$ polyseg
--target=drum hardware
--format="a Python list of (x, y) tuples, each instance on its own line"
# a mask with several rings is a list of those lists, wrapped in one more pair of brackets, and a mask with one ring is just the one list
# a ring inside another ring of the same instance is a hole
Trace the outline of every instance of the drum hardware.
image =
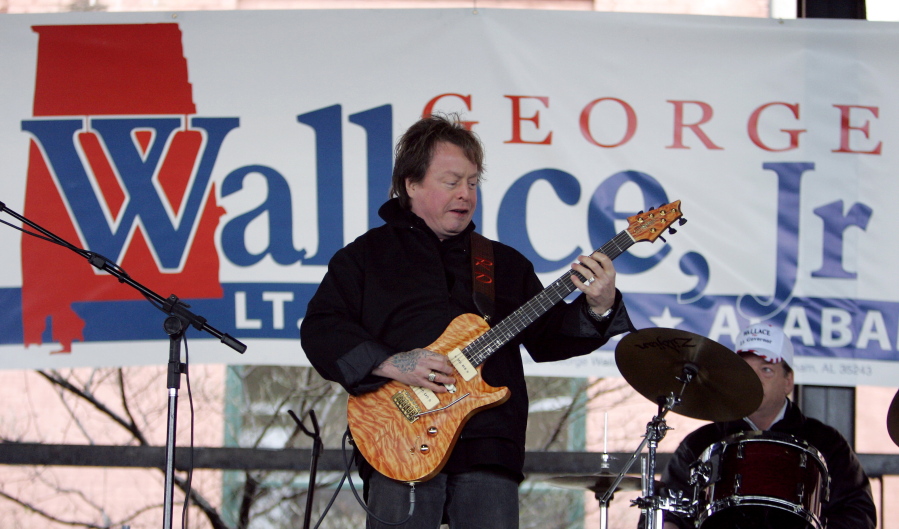
[[(649, 494), (649, 490), (644, 490), (643, 496), (632, 501), (632, 505), (639, 507), (644, 514), (646, 528), (659, 529), (663, 528), (664, 518), (662, 513), (678, 513), (686, 516), (693, 517), (695, 512), (696, 498), (695, 494), (691, 497), (686, 497), (682, 491), (676, 490), (667, 490), (665, 495)], [(656, 490), (660, 493), (660, 488)]]
[(703, 487), (711, 480), (712, 469), (710, 464), (702, 461), (696, 461), (690, 465), (690, 473), (689, 484), (694, 486)]
[[(641, 460), (641, 472), (643, 483), (643, 497), (634, 500), (631, 504), (639, 507), (644, 514), (646, 522), (645, 527), (653, 529), (661, 529), (663, 521), (662, 511), (681, 507), (675, 502), (671, 502), (669, 498), (662, 497), (655, 494), (656, 457), (658, 444), (669, 429), (664, 418), (669, 411), (681, 403), (683, 393), (699, 371), (698, 366), (688, 363), (683, 366), (682, 374), (678, 378), (681, 382), (682, 386), (678, 394), (672, 393), (665, 397), (657, 399), (659, 406), (658, 413), (647, 425), (643, 440), (623, 468), (622, 472), (627, 472), (646, 447), (649, 454)], [(606, 503), (611, 495), (609, 491), (600, 499), (600, 503)]]
[[(668, 429), (664, 416), (670, 411), (693, 418), (712, 421), (727, 421), (741, 418), (755, 411), (761, 403), (763, 393), (761, 383), (754, 371), (743, 359), (717, 342), (696, 334), (676, 329), (650, 328), (631, 333), (621, 340), (615, 351), (616, 363), (623, 377), (639, 393), (658, 405), (658, 412), (647, 425), (643, 440), (623, 468), (619, 478), (628, 470), (646, 447), (649, 453), (642, 461), (643, 496), (631, 503), (642, 510), (647, 529), (662, 529), (664, 512), (673, 512), (695, 517), (699, 496), (699, 487), (694, 487), (693, 499), (685, 498), (682, 493), (669, 491), (667, 496), (657, 495), (654, 485), (657, 447)], [(696, 475), (696, 482), (708, 483), (710, 476)], [(600, 500), (601, 504), (609, 500), (612, 488)], [(711, 475), (712, 467), (703, 468), (704, 474)]]
[[(621, 476), (617, 473), (603, 471), (599, 474), (562, 476), (547, 478), (547, 482), (558, 487), (591, 490), (600, 502), (600, 529), (608, 529), (608, 506), (612, 498), (611, 494), (608, 501), (604, 502), (600, 500), (606, 492), (610, 490), (613, 492), (641, 490), (642, 484), (642, 478), (638, 476), (627, 475)], [(613, 490), (612, 486), (617, 480), (618, 483)]]
[(610, 463), (611, 457), (607, 449), (608, 425), (608, 415), (606, 412), (603, 442), (603, 450), (600, 466), (600, 474), (561, 476), (546, 479), (546, 481), (556, 486), (567, 488), (584, 489), (592, 491), (599, 502), (600, 514), (600, 529), (608, 529), (608, 506), (615, 492), (640, 490), (643, 486), (643, 480), (642, 476), (625, 475), (624, 472), (616, 473), (610, 471)]
[[(699, 499), (700, 491), (703, 490), (710, 481), (713, 471), (711, 464), (700, 461), (696, 461), (690, 465), (690, 476), (687, 483), (692, 487), (693, 492), (691, 506), (695, 506), (699, 504)], [(683, 494), (679, 491), (669, 491), (669, 494), (676, 492)], [(687, 514), (695, 514), (695, 508), (693, 512)]]

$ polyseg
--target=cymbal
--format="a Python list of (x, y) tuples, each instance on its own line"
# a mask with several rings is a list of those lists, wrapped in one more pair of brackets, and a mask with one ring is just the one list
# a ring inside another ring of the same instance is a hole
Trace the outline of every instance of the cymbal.
[[(617, 478), (619, 474), (613, 473), (599, 473), (601, 474), (583, 475), (576, 475), (560, 476), (548, 478), (545, 481), (553, 485), (565, 488), (577, 489), (581, 490), (585, 489), (597, 493), (605, 493)], [(640, 476), (628, 475), (624, 475), (618, 485), (615, 491), (627, 491), (642, 490), (642, 479)]]
[(740, 419), (756, 411), (761, 404), (763, 393), (761, 382), (752, 368), (737, 354), (715, 341), (687, 331), (665, 328), (648, 328), (631, 333), (622, 339), (615, 350), (616, 364), (623, 377), (640, 394), (657, 404), (662, 403), (672, 393), (678, 396), (683, 386), (685, 368), (696, 373), (683, 391), (680, 404), (673, 406), (671, 411), (692, 418), (713, 421), (727, 421)]
[(899, 392), (897, 392), (890, 405), (887, 417), (887, 429), (890, 437), (896, 445), (899, 445)]

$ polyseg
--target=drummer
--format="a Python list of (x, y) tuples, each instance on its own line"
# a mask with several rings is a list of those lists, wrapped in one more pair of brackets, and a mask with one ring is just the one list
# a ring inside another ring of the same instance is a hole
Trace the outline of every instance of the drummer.
[[(668, 489), (683, 492), (685, 498), (692, 498), (693, 490), (689, 483), (691, 464), (696, 463), (706, 448), (740, 431), (770, 431), (793, 436), (810, 444), (823, 455), (831, 481), (829, 502), (822, 505), (822, 523), (829, 529), (873, 529), (876, 524), (876, 512), (868, 479), (855, 454), (843, 436), (835, 429), (815, 419), (806, 417), (789, 398), (794, 388), (793, 359), (793, 346), (782, 330), (768, 323), (759, 323), (748, 327), (739, 334), (735, 350), (756, 372), (762, 383), (763, 399), (759, 408), (747, 417), (737, 421), (717, 422), (703, 426), (690, 434), (681, 442), (662, 475), (662, 480)], [(693, 520), (672, 512), (665, 512), (665, 529), (695, 527)]]

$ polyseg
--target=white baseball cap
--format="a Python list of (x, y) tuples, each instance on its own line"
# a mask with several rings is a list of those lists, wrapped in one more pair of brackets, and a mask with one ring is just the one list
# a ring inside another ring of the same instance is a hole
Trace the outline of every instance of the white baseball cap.
[(741, 332), (736, 343), (736, 353), (752, 353), (769, 362), (776, 363), (782, 360), (791, 367), (793, 366), (794, 352), (790, 339), (785, 335), (781, 329), (769, 323), (758, 323), (748, 327)]

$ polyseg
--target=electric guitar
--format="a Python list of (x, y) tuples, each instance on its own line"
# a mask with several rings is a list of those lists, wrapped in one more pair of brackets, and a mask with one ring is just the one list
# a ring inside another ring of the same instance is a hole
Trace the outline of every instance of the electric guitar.
[[(474, 314), (464, 314), (455, 318), (440, 337), (425, 349), (448, 356), (455, 369), (456, 384), (447, 386), (450, 392), (437, 394), (429, 389), (407, 385), (393, 380), (374, 391), (357, 396), (350, 396), (348, 402), (348, 422), (355, 444), (368, 462), (379, 472), (395, 480), (407, 482), (425, 481), (438, 474), (445, 464), (467, 420), (479, 411), (503, 404), (511, 395), (509, 388), (488, 386), (481, 377), (481, 367), (488, 357), (507, 343), (550, 308), (577, 289), (571, 279), (572, 273), (582, 281), (585, 277), (571, 269), (518, 309), (491, 328), (483, 318)], [(638, 241), (654, 242), (667, 229), (673, 234), (672, 223), (678, 219), (684, 224), (679, 200), (628, 218), (629, 226), (596, 251), (614, 259)]]

